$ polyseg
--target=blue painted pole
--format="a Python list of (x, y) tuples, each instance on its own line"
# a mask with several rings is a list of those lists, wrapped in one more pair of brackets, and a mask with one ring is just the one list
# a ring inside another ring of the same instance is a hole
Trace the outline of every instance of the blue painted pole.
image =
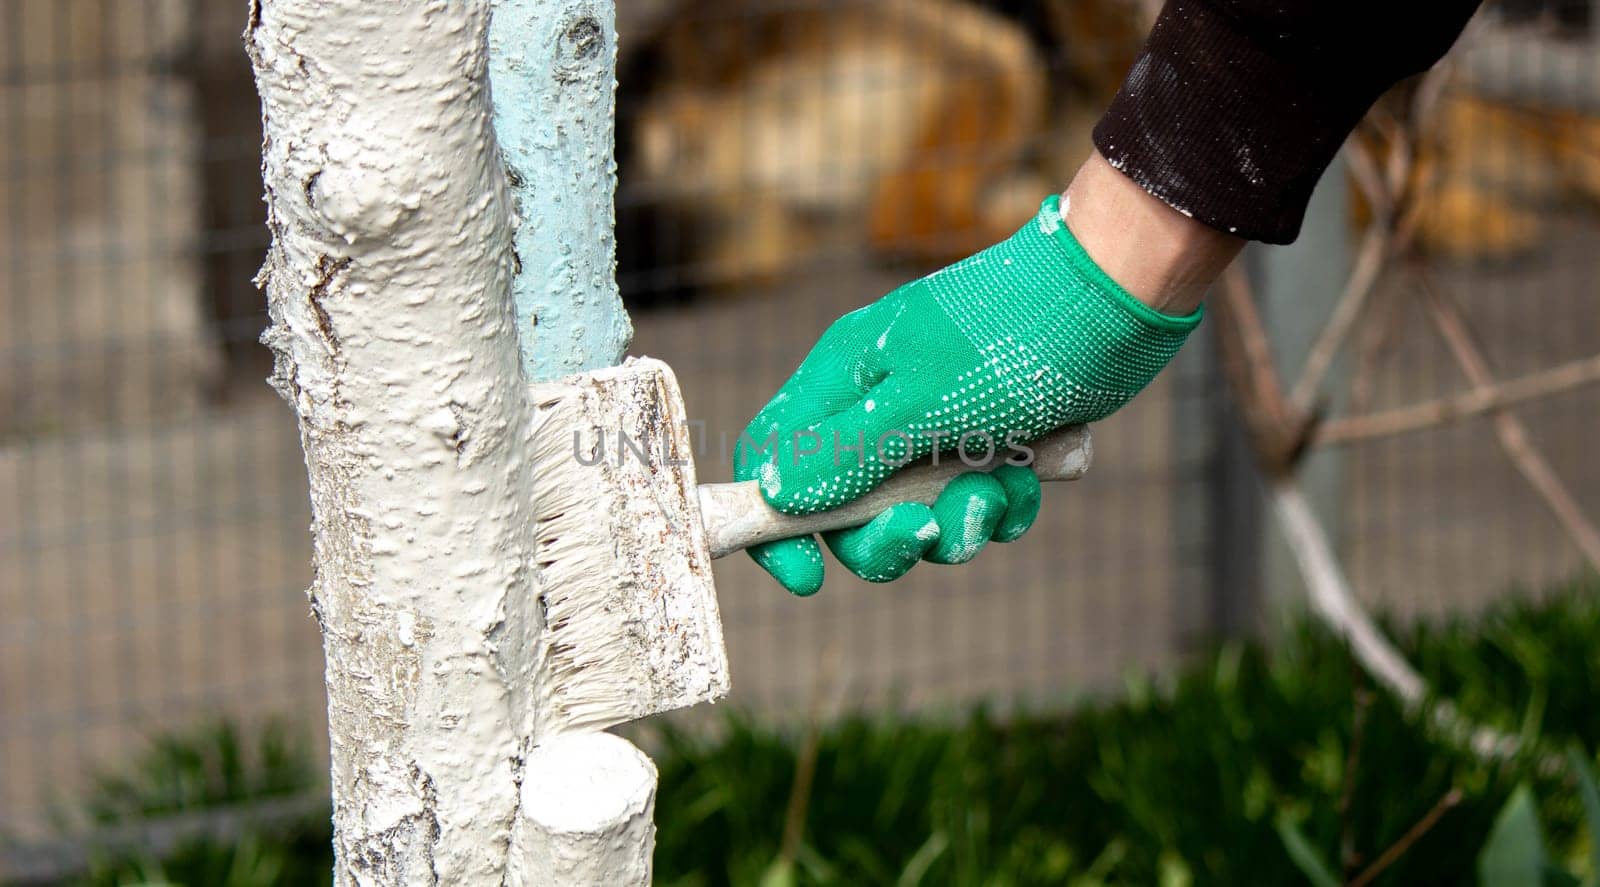
[(616, 171), (614, 156), (616, 43), (614, 0), (495, 0), (489, 35), (489, 70), (496, 134), (513, 195), (517, 227), (513, 238), (518, 264), (513, 291), (523, 374), (530, 381), (541, 381), (619, 363), (630, 342), (633, 328), (622, 305), (615, 278), (614, 202)]

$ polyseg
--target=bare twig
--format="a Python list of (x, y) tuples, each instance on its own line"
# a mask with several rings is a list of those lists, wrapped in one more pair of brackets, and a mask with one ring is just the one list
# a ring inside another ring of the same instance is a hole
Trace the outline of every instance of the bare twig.
[(1352, 139), (1345, 148), (1346, 166), (1354, 182), (1368, 206), (1374, 218), (1392, 217), (1394, 213), (1393, 198), (1385, 187), (1383, 178), (1372, 152), (1365, 143)]
[(1295, 409), (1303, 413), (1311, 412), (1317, 394), (1339, 350), (1360, 317), (1389, 257), (1393, 254), (1393, 230), (1389, 219), (1375, 219), (1363, 236), (1352, 271), (1333, 311), (1308, 353), (1302, 372), (1290, 393), (1290, 402)]
[(1342, 445), (1433, 428), (1526, 402), (1565, 393), (1600, 382), (1600, 354), (1510, 380), (1474, 388), (1463, 393), (1374, 413), (1329, 420), (1317, 430), (1314, 445)]
[[(1355, 871), (1360, 859), (1355, 843), (1355, 837), (1351, 816), (1365, 730), (1367, 715), (1371, 705), (1372, 694), (1367, 688), (1358, 683), (1353, 698), (1351, 739), (1345, 760), (1341, 791), (1338, 806), (1341, 840), (1341, 867), (1347, 880)], [(1358, 682), (1365, 673), (1356, 662), (1352, 662), (1351, 667)]]
[(1425, 134), (1436, 122), (1436, 113), (1449, 84), (1455, 73), (1456, 67), (1453, 57), (1446, 57), (1423, 75), (1414, 93), (1411, 108), (1412, 118), (1420, 133)]
[[(1544, 501), (1555, 517), (1594, 568), (1600, 569), (1600, 532), (1584, 513), (1575, 498), (1531, 440), (1525, 425), (1502, 405), (1489, 409), (1497, 439), (1506, 455)], [(1425, 268), (1419, 268), (1417, 277), (1432, 319), (1470, 384), (1479, 390), (1493, 389), (1495, 382), (1484, 355), (1474, 340), (1460, 307), (1436, 286)]]
[(1234, 262), (1224, 271), (1219, 294), (1223, 296), (1229, 316), (1237, 325), (1239, 340), (1251, 383), (1258, 397), (1275, 408), (1281, 405), (1284, 400), (1280, 381), (1248, 277), (1240, 263)]
[(1413, 196), (1411, 179), (1414, 168), (1417, 135), (1414, 131), (1415, 121), (1397, 122), (1391, 131), (1389, 148), (1385, 156), (1385, 185), (1397, 205), (1406, 198)]
[(1376, 107), (1365, 122), (1384, 146), (1383, 156), (1375, 156), (1368, 142), (1353, 139), (1344, 150), (1348, 169), (1371, 208), (1373, 217), (1366, 230), (1349, 277), (1331, 316), (1310, 349), (1300, 376), (1290, 392), (1290, 403), (1301, 413), (1312, 413), (1315, 399), (1342, 345), (1355, 328), (1389, 259), (1408, 250), (1420, 222), (1423, 203), (1416, 199), (1420, 184), (1416, 179), (1418, 149), (1437, 116), (1436, 111), (1452, 70), (1444, 64), (1434, 67), (1418, 84), (1403, 120)]
[(1354, 364), (1347, 407), (1350, 412), (1358, 414), (1368, 410), (1380, 362), (1391, 341), (1391, 332), (1394, 325), (1394, 299), (1390, 298), (1375, 305), (1356, 336)]
[(820, 739), (820, 725), (817, 719), (813, 718), (808, 720), (803, 740), (797, 756), (796, 770), (787, 804), (779, 857), (785, 867), (792, 866), (797, 857), (804, 838), (805, 827), (815, 773), (815, 768)]
[(839, 660), (837, 644), (830, 642), (818, 657), (805, 731), (797, 756), (795, 775), (787, 805), (778, 859), (781, 866), (792, 867), (802, 846), (816, 768), (825, 700), (833, 684)]
[(1365, 887), (1397, 860), (1439, 822), (1446, 813), (1461, 802), (1463, 795), (1460, 789), (1452, 787), (1432, 808), (1358, 876), (1347, 883), (1347, 887)]
[[(1504, 760), (1522, 754), (1522, 744), (1516, 737), (1488, 726), (1480, 726), (1461, 716), (1447, 700), (1428, 701), (1429, 685), (1373, 623), (1354, 594), (1335, 555), (1326, 532), (1293, 475), (1294, 459), (1272, 463), (1290, 438), (1283, 430), (1291, 409), (1276, 388), (1277, 377), (1270, 360), (1263, 360), (1265, 338), (1243, 282), (1225, 280), (1220, 292), (1218, 328), (1224, 368), (1233, 395), (1245, 415), (1252, 446), (1269, 480), (1269, 500), (1306, 584), (1311, 612), (1330, 630), (1345, 640), (1362, 669), (1410, 710), (1420, 712), (1448, 743), (1486, 760)], [(1542, 753), (1537, 763), (1542, 772), (1554, 772), (1564, 765), (1559, 756)]]
[(1390, 691), (1408, 708), (1420, 707), (1428, 691), (1424, 680), (1382, 634), (1356, 600), (1333, 551), (1324, 527), (1307, 500), (1297, 480), (1285, 477), (1275, 481), (1269, 488), (1272, 507), (1306, 583), (1310, 606), (1328, 627), (1346, 640), (1357, 660), (1374, 679)]
[[(1271, 505), (1306, 584), (1310, 609), (1330, 630), (1345, 640), (1356, 660), (1373, 679), (1392, 693), (1408, 711), (1420, 712), (1445, 741), (1484, 760), (1509, 760), (1526, 751), (1519, 738), (1494, 728), (1475, 724), (1460, 714), (1447, 700), (1429, 701), (1429, 686), (1374, 624), (1356, 598), (1332, 550), (1327, 533), (1295, 478), (1284, 476), (1273, 481), (1268, 488)], [(1565, 765), (1562, 756), (1540, 749), (1535, 763), (1541, 773), (1558, 773)]]
[(1287, 473), (1297, 462), (1312, 434), (1314, 418), (1293, 411), (1283, 394), (1280, 379), (1270, 353), (1265, 332), (1246, 276), (1237, 263), (1225, 271), (1213, 302), (1214, 314), (1223, 369), (1249, 432), (1249, 439), (1261, 468), (1270, 476)]

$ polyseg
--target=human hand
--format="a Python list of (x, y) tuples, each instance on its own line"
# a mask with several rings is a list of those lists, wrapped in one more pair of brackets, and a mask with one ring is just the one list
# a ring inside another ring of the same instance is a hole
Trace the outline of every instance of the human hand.
[[(776, 396), (754, 417), (735, 450), (735, 479), (756, 479), (767, 502), (784, 513), (809, 513), (837, 506), (870, 490), (908, 461), (940, 451), (973, 461), (1004, 460), (1029, 440), (1061, 426), (1098, 421), (1130, 400), (1165, 366), (1200, 319), (1200, 310), (1181, 318), (1162, 314), (1131, 296), (1092, 261), (1063, 223), (1058, 197), (1052, 196), (1015, 236), (955, 265), (897, 289), (881, 300), (836, 320)], [(1039, 508), (1039, 483), (1030, 468), (1008, 463), (992, 471), (959, 475), (931, 507), (912, 502), (893, 506), (864, 527), (824, 534), (824, 541), (848, 570), (870, 581), (891, 581), (922, 560), (958, 564), (973, 558), (988, 541), (1013, 541), (1030, 527)], [(751, 555), (789, 591), (812, 595), (822, 585), (823, 565), (817, 540), (805, 536), (753, 547)]]

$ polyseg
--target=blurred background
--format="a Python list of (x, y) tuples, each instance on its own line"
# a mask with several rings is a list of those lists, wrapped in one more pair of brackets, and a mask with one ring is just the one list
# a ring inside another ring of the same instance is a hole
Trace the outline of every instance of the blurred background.
[[(320, 640), (303, 592), (310, 578), (309, 506), (294, 415), (266, 386), (265, 302), (251, 281), (267, 247), (259, 174), (260, 112), (240, 40), (244, 0), (0, 0), (0, 868), (0, 882), (93, 878), (112, 847), (155, 856), (205, 837), (235, 851), (215, 882), (238, 883), (240, 823), (317, 821), (325, 762)], [(1088, 155), (1088, 132), (1134, 58), (1153, 9), (1134, 0), (620, 0), (619, 280), (638, 332), (633, 349), (674, 366), (694, 416), (736, 434), (836, 316), (1011, 233)], [(920, 836), (878, 870), (788, 832), (800, 779), (838, 719), (961, 723), (975, 704), (1043, 719), (1138, 700), (1219, 654), (1294, 634), (1303, 586), (1261, 503), (1259, 480), (1205, 328), (1149, 392), (1096, 429), (1097, 462), (1085, 481), (1052, 492), (1033, 533), (960, 569), (923, 565), (889, 587), (857, 583), (837, 567), (816, 599), (790, 599), (744, 558), (717, 565), (738, 726), (714, 713), (663, 725), (663, 800), (690, 796), (687, 764), (729, 730), (771, 738), (776, 799), (763, 853), (813, 882), (894, 882), (915, 862), (928, 883), (963, 883), (957, 850)], [(1452, 56), (1424, 140), (1410, 146), (1415, 235), (1395, 265), (1420, 265), (1461, 304), (1494, 371), (1511, 379), (1600, 353), (1600, 28), (1592, 0), (1503, 0), (1484, 9)], [(1588, 607), (1584, 555), (1478, 419), (1319, 452), (1303, 475), (1362, 601), (1405, 636), (1558, 597)], [(1336, 301), (1372, 212), (1340, 162), (1323, 183), (1301, 243), (1248, 254), (1246, 264), (1278, 360), (1291, 379)], [(1335, 371), (1330, 412), (1360, 415), (1468, 389), (1403, 274), (1383, 276)], [(1518, 406), (1516, 413), (1574, 501), (1600, 514), (1600, 388), (1590, 385)], [(1085, 846), (1124, 847), (1112, 861), (1069, 845), (1050, 872), (1134, 883), (1219, 883), (1221, 870), (1178, 837), (1143, 824), (1157, 854), (1125, 836), (1085, 837)], [(1529, 674), (1482, 710), (1523, 730), (1576, 686), (1549, 668), (1596, 669), (1594, 646), (1556, 656), (1536, 637), (1484, 647)], [(734, 862), (704, 869), (672, 856), (661, 872), (689, 883), (747, 882)], [(1347, 744), (1356, 735), (1346, 701), (1305, 728)], [(1358, 697), (1363, 681), (1333, 647), (1324, 666)], [(1269, 803), (1254, 819), (1286, 866), (1272, 822), (1289, 804)], [(1467, 687), (1449, 659), (1441, 653), (1423, 671), (1446, 685)], [(1372, 825), (1368, 861), (1410, 821)], [(701, 479), (727, 480), (729, 465), (710, 460)], [(1192, 811), (1225, 804), (1220, 795), (1188, 799)], [(1034, 847), (1010, 832), (984, 846)], [(1288, 750), (1286, 785), (1308, 758)], [(679, 846), (663, 811), (663, 855)]]

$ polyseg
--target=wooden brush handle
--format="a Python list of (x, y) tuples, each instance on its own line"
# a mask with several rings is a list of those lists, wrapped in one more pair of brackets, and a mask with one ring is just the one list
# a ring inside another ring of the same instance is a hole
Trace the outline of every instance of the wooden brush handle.
[[(949, 482), (957, 476), (972, 470), (954, 454), (944, 454), (936, 466), (925, 460), (902, 469), (872, 491), (838, 508), (806, 515), (786, 515), (771, 508), (762, 497), (756, 481), (699, 485), (700, 505), (712, 559), (761, 543), (863, 525), (886, 509), (898, 503), (913, 501), (931, 505)], [(1028, 444), (1035, 454), (1032, 466), (1042, 481), (1071, 481), (1085, 475), (1092, 457), (1091, 437), (1086, 426), (1068, 426)], [(1004, 461), (997, 455), (994, 461), (996, 467)]]

